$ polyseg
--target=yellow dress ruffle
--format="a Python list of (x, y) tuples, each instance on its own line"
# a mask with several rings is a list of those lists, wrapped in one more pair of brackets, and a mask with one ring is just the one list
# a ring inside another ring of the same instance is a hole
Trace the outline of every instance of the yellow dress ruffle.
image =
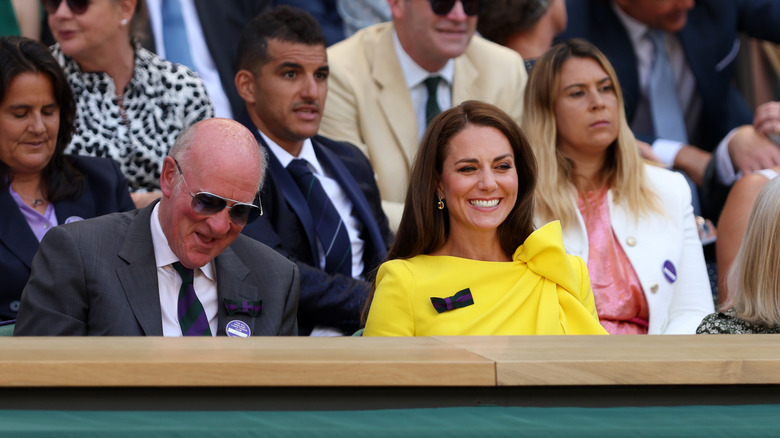
[[(606, 334), (597, 317), (586, 265), (580, 258), (565, 254), (560, 224), (556, 220), (533, 232), (515, 252), (511, 262), (488, 262), (455, 257), (422, 255), (405, 260), (398, 259), (384, 263), (378, 271), (377, 286), (364, 331), (365, 336), (499, 335), (562, 334)], [(464, 307), (438, 313), (431, 302), (431, 297), (444, 298), (453, 296), (463, 289), (470, 289), (474, 304)]]

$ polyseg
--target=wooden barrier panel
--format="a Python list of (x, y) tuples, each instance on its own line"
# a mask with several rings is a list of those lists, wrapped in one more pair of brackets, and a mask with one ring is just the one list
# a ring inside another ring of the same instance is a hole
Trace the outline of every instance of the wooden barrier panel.
[(780, 335), (700, 335), (678, 336), (635, 336), (589, 336), (441, 337), (437, 339), (495, 361), (498, 386), (526, 386), (533, 385), (552, 386), (575, 385), (712, 385), (735, 384), (780, 384)]
[(494, 361), (432, 338), (364, 338), (354, 337), (326, 338), (288, 337), (226, 338), (172, 338), (63, 337), (59, 338), (0, 338), (0, 387), (70, 386), (75, 387), (151, 387), (155, 386), (182, 387), (234, 386), (241, 387), (313, 386), (494, 386), (496, 381)]
[(0, 409), (133, 410), (348, 410), (485, 406), (566, 406), (573, 407), (768, 404), (780, 404), (780, 335), (703, 335), (695, 336), (553, 336), (385, 338), (183, 338), (0, 338)]

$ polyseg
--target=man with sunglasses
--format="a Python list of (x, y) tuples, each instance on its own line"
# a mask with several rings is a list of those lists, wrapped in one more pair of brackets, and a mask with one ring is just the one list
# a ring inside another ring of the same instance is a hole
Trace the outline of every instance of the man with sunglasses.
[(296, 266), (267, 246), (240, 234), (245, 225), (262, 216), (261, 208), (252, 203), (262, 185), (266, 159), (251, 133), (239, 123), (226, 119), (208, 119), (191, 126), (180, 135), (164, 161), (160, 183), (162, 200), (142, 209), (63, 225), (50, 230), (33, 261), (31, 277), (23, 293), (15, 331), (16, 335), (212, 336), (297, 335), (296, 313), (299, 295), (299, 274)]
[(388, 0), (393, 17), (392, 22), (370, 26), (328, 49), (331, 71), (329, 85), (330, 91), (322, 123), (321, 134), (357, 145), (368, 157), (374, 168), (383, 199), (383, 206), (394, 228), (399, 223), (410, 170), (421, 138), (431, 116), (469, 99), (484, 101), (498, 106), (519, 122), (521, 116), (523, 97), (527, 76), (522, 58), (515, 52), (474, 35), (478, 15), (484, 0)]
[(262, 148), (269, 152), (269, 169), (261, 197), (266, 213), (262, 218), (244, 229), (244, 233), (269, 245), (296, 262), (301, 273), (301, 298), (297, 315), (301, 335), (334, 335), (351, 334), (359, 328), (361, 312), (371, 287), (366, 280), (385, 257), (393, 237), (381, 206), (379, 192), (370, 163), (357, 147), (317, 135), (328, 88), (328, 63), (324, 36), (313, 16), (301, 9), (281, 6), (254, 19), (243, 31), (239, 43), (239, 70), (235, 79), (237, 90), (246, 103), (246, 110), (239, 118), (255, 135)]

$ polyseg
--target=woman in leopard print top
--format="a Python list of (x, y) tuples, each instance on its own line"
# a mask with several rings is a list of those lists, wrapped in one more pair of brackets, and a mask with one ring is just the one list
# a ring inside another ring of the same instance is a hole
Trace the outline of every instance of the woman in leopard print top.
[(183, 66), (163, 60), (152, 53), (131, 42), (131, 30), (136, 20), (142, 22), (143, 2), (134, 0), (109, 0), (98, 2), (90, 2), (84, 11), (70, 11), (67, 1), (60, 2), (55, 11), (49, 11), (48, 21), (57, 44), (52, 47), (53, 54), (63, 68), (77, 100), (76, 132), (66, 152), (78, 154), (113, 158), (119, 162), (139, 208), (159, 195), (159, 178), (163, 160), (179, 133), (196, 122), (214, 116), (213, 107), (202, 82), (195, 73)]

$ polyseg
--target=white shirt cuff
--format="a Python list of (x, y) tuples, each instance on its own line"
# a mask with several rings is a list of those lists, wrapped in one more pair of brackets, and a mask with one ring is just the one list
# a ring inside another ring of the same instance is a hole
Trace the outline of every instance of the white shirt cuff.
[(658, 139), (653, 142), (652, 147), (655, 153), (662, 161), (667, 168), (672, 168), (674, 163), (675, 158), (679, 151), (684, 146), (681, 142), (663, 139)]
[(733, 129), (720, 142), (715, 152), (716, 168), (717, 177), (721, 184), (728, 186), (732, 185), (737, 180), (742, 176), (741, 172), (736, 172), (728, 150), (728, 146), (736, 130), (737, 129)]

